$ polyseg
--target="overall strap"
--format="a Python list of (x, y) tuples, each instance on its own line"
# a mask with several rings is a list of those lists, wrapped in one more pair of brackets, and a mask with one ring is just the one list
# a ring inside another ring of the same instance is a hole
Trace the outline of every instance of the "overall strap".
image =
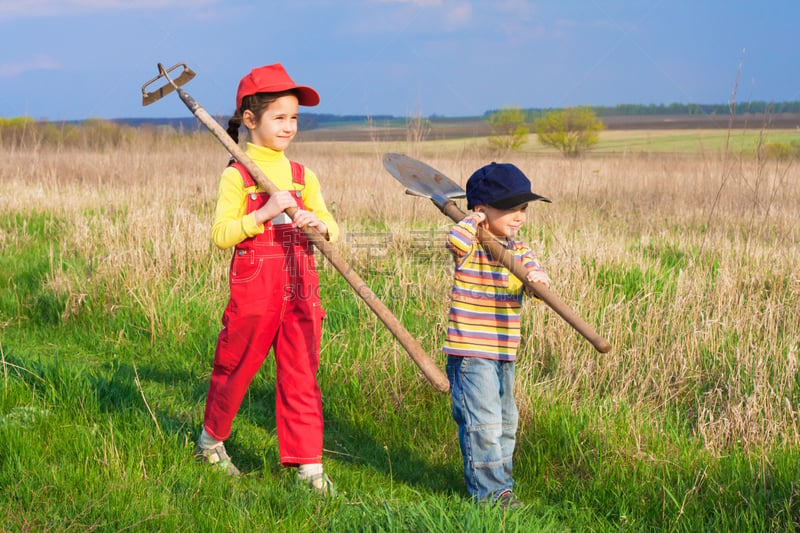
[[(294, 184), (301, 186), (305, 186), (305, 168), (302, 164), (292, 160), (290, 160), (292, 176), (292, 180)], [(255, 186), (256, 184), (249, 172), (243, 164), (232, 159), (228, 166), (232, 166), (237, 169), (242, 177), (245, 188)]]
[(301, 164), (295, 161), (291, 160), (290, 161), (292, 173), (293, 183), (297, 185), (304, 186), (305, 184), (305, 167)]
[(228, 165), (237, 169), (243, 179), (243, 183), (245, 188), (254, 186), (256, 185), (250, 174), (244, 165), (237, 161), (233, 160)]

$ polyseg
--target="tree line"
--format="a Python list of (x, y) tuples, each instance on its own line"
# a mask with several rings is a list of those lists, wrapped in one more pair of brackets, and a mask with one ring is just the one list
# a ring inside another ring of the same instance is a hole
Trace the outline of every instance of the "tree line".
[[(562, 109), (544, 110), (532, 117), (530, 110), (524, 110), (517, 107), (509, 107), (498, 110), (488, 115), (486, 119), (489, 125), (491, 133), (488, 139), (488, 145), (498, 153), (517, 150), (527, 144), (531, 129), (536, 132), (538, 143), (561, 151), (566, 157), (578, 157), (599, 142), (599, 133), (607, 127), (594, 108), (585, 106)], [(759, 148), (759, 157), (778, 159), (800, 158), (800, 139), (788, 143), (774, 141), (765, 144)]]
[[(621, 116), (687, 115), (729, 115), (732, 111), (737, 115), (748, 113), (757, 114), (800, 113), (800, 101), (771, 102), (763, 101), (754, 101), (750, 102), (738, 102), (734, 105), (728, 104), (707, 104), (685, 103), (655, 104), (621, 104), (614, 106), (581, 106), (592, 111), (598, 117)], [(521, 110), (525, 115), (526, 121), (531, 122), (551, 112), (564, 110), (560, 108), (526, 108)], [(486, 112), (483, 117), (488, 118), (497, 113), (500, 109), (495, 109)]]

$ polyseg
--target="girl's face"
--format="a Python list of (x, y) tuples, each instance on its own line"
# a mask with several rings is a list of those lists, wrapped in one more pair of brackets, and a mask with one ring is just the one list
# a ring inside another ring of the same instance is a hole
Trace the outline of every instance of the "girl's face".
[(290, 144), (297, 132), (298, 98), (291, 93), (278, 98), (270, 103), (258, 121), (251, 110), (246, 110), (243, 115), (243, 122), (250, 132), (253, 144), (279, 151), (285, 150)]
[(527, 203), (511, 209), (499, 209), (488, 206), (480, 206), (480, 210), (485, 213), (487, 228), (494, 236), (510, 238), (514, 237), (527, 220), (527, 216), (526, 212), (528, 205)]

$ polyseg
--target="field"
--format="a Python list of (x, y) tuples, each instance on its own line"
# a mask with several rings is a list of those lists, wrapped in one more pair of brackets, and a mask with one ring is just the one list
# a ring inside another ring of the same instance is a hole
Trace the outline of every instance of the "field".
[(413, 130), (399, 141), (383, 137), (335, 142), (300, 137), (288, 154), (319, 174), (325, 198), (344, 231), (338, 250), (443, 368), (441, 353), (452, 267), (442, 243), (450, 222), (427, 200), (407, 195), (381, 165), (384, 152), (401, 152), (419, 158), (462, 185), (474, 169), (493, 159), (514, 162), (553, 203), (531, 206), (525, 235), (554, 280), (552, 290), (613, 345), (609, 354), (598, 353), (553, 312), (534, 300), (525, 303), (516, 388), (521, 417), (514, 467), (518, 495), (529, 505), (510, 513), (470, 504), (464, 491), (455, 425), (450, 418), (449, 397), (430, 388), (405, 352), (332, 267), (319, 257), (325, 318), (320, 376), (325, 416), (325, 463), (340, 492), (330, 501), (314, 499), (278, 466), (274, 413), (274, 366), (269, 359), (251, 387), (227, 447), (245, 477), (234, 481), (193, 462), (192, 447), (200, 427), (219, 320), (226, 301), (228, 252), (215, 250), (209, 239), (218, 176), (227, 159), (223, 148), (208, 134), (156, 139), (143, 133), (122, 146), (83, 150), (42, 145), (5, 149), (0, 166), (0, 505), (3, 531), (768, 531), (800, 529), (800, 461), (798, 355), (800, 344), (800, 170), (796, 160), (757, 158), (759, 138), (796, 139), (794, 130), (638, 130), (603, 132), (596, 154), (568, 160), (531, 142), (519, 152), (492, 155), (481, 137), (420, 140)]
[[(796, 134), (800, 124), (800, 113), (778, 113), (770, 115), (749, 113), (730, 116), (716, 115), (653, 115), (605, 116), (599, 117), (607, 128), (607, 132), (615, 132), (642, 137), (692, 134), (687, 138), (695, 144), (706, 134), (714, 133), (725, 136), (733, 132), (748, 135), (762, 133), (789, 133)], [(303, 139), (311, 141), (369, 141), (382, 140), (403, 141), (423, 138), (430, 140), (463, 139), (488, 136), (492, 132), (485, 117), (462, 117), (458, 118), (444, 117), (425, 119), (418, 117), (409, 117), (404, 120), (396, 119), (389, 121), (371, 120), (366, 124), (342, 124), (331, 127), (323, 127), (302, 132)]]

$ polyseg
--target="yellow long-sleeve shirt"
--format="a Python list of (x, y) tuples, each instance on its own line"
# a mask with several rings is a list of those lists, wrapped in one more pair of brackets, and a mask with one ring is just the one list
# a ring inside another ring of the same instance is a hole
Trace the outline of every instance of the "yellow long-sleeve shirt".
[[(266, 192), (258, 186), (245, 188), (242, 178), (238, 170), (228, 166), (223, 172), (220, 178), (214, 220), (212, 228), (212, 239), (216, 246), (222, 249), (230, 248), (250, 237), (263, 233), (264, 225), (255, 223), (255, 215), (247, 212), (247, 195), (253, 192)], [(298, 187), (293, 183), (290, 162), (283, 152), (248, 143), (246, 153), (276, 187), (281, 190), (294, 190)], [(306, 210), (314, 213), (327, 227), (329, 241), (336, 241), (339, 236), (339, 227), (327, 208), (322, 196), (318, 178), (310, 169), (305, 168), (305, 185), (302, 190), (302, 197)]]

